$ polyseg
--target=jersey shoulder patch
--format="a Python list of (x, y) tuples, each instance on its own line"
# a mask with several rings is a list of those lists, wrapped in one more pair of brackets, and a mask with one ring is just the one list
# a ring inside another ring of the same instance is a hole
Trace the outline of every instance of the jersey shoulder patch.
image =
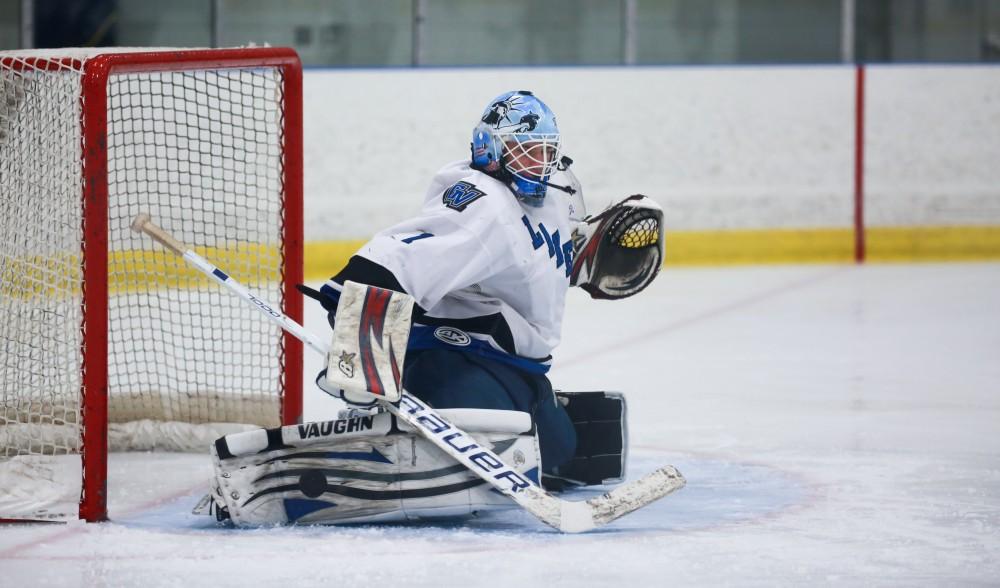
[(486, 192), (477, 188), (474, 184), (466, 181), (460, 181), (455, 184), (444, 191), (442, 197), (442, 201), (446, 207), (461, 212), (465, 210), (469, 205), (486, 194)]

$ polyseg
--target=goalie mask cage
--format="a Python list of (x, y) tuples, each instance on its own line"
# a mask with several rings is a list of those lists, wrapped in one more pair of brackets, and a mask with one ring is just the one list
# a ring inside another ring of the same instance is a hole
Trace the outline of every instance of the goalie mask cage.
[(0, 407), (0, 520), (80, 518), (93, 522), (107, 518), (107, 452), (111, 449), (192, 448), (207, 453), (207, 444), (231, 422), (271, 427), (301, 420), (302, 344), (258, 316), (256, 311), (184, 265), (184, 261), (128, 228), (140, 211), (272, 301), (280, 301), (283, 313), (301, 322), (302, 304), (294, 285), (302, 280), (302, 182), (301, 65), (295, 51), (278, 47), (208, 50), (43, 50), (0, 53), (0, 344), (2, 348), (2, 403)]

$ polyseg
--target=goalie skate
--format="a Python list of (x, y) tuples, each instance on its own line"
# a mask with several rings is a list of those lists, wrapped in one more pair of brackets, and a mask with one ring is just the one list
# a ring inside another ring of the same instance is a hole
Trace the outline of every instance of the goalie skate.
[[(516, 508), (516, 504), (492, 488), (451, 457), (385, 412), (366, 416), (229, 435), (218, 440), (211, 449), (215, 475), (212, 497), (215, 506), (200, 510), (215, 514), (218, 520), (231, 519), (238, 527), (277, 524), (324, 524), (407, 521), (471, 515), (479, 512)], [(439, 411), (441, 415), (469, 431), (478, 443), (490, 448), (526, 476), (538, 480), (539, 464), (537, 444), (528, 413), (490, 410), (455, 409)]]

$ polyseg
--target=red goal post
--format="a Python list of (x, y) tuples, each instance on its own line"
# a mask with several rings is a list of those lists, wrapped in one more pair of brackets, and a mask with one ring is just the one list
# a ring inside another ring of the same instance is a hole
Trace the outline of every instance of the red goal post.
[[(82, 479), (77, 516), (90, 522), (107, 519), (107, 463), (109, 422), (166, 422), (203, 426), (214, 423), (273, 426), (302, 420), (302, 343), (226, 300), (208, 280), (200, 279), (128, 233), (128, 220), (141, 208), (151, 211), (169, 228), (226, 263), (233, 273), (281, 303), (282, 312), (300, 322), (303, 302), (294, 285), (302, 281), (302, 72), (298, 54), (288, 48), (236, 48), (232, 49), (46, 50), (0, 53), (0, 233), (0, 344), (5, 348), (0, 416), (0, 469), (17, 459), (17, 473), (31, 472), (42, 457), (80, 455)], [(51, 505), (19, 503), (8, 509), (0, 498), (0, 519), (63, 518), (68, 514)], [(170, 443), (153, 439), (147, 445), (170, 448)]]

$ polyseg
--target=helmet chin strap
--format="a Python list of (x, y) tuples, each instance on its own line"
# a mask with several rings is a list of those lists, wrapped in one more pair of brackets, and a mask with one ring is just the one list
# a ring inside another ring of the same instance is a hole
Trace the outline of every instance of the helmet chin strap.
[(577, 190), (569, 186), (561, 186), (544, 181), (541, 182), (541, 184), (547, 187), (557, 189), (571, 195), (576, 194)]
[[(567, 172), (567, 176), (571, 177), (576, 182), (575, 175), (569, 169), (573, 162), (571, 158), (563, 154), (557, 164), (557, 169), (560, 171)], [(578, 190), (570, 186), (561, 186), (543, 181), (542, 184), (548, 187), (558, 189), (570, 195), (576, 194)]]

